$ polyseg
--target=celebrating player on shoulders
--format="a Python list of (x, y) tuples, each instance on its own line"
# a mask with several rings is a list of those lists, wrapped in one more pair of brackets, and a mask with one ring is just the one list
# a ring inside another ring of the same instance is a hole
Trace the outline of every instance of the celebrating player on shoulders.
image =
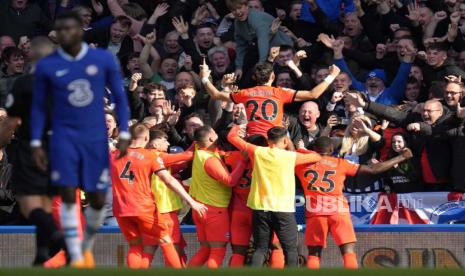
[(204, 63), (201, 66), (200, 76), (207, 91), (213, 99), (225, 101), (231, 101), (235, 103), (243, 103), (245, 107), (248, 121), (247, 130), (248, 135), (260, 134), (266, 136), (267, 131), (271, 128), (277, 126), (283, 126), (284, 104), (289, 103), (311, 100), (320, 97), (333, 81), (340, 71), (338, 67), (333, 64), (330, 68), (330, 74), (325, 80), (309, 91), (301, 90), (294, 90), (272, 87), (275, 77), (272, 64), (266, 63), (260, 63), (255, 66), (253, 78), (257, 82), (258, 86), (252, 88), (240, 90), (236, 93), (224, 93), (219, 91), (209, 80), (210, 74), (210, 70), (204, 59)]

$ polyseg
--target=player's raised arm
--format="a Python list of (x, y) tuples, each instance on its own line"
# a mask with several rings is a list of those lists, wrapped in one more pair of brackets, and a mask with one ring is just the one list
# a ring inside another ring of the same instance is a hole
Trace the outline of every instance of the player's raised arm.
[(302, 153), (297, 152), (296, 155), (296, 160), (295, 164), (296, 166), (299, 165), (311, 163), (315, 163), (321, 160), (322, 159), (321, 155), (315, 152), (311, 151), (306, 151), (308, 152)]
[(305, 101), (319, 98), (330, 85), (339, 74), (340, 70), (336, 65), (332, 65), (329, 70), (331, 74), (327, 76), (324, 80), (324, 81), (319, 84), (309, 91), (305, 90), (300, 90), (296, 92), (295, 101)]
[(108, 63), (107, 67), (106, 84), (110, 89), (114, 97), (115, 101), (118, 124), (120, 131), (117, 148), (120, 150), (120, 157), (125, 155), (129, 144), (130, 136), (128, 125), (129, 117), (129, 108), (126, 94), (123, 87), (123, 82), (121, 77), (121, 73), (114, 57), (109, 54)]
[(377, 174), (382, 173), (387, 171), (396, 165), (413, 157), (413, 155), (410, 149), (406, 148), (405, 148), (400, 155), (386, 161), (380, 163), (369, 165), (361, 165), (359, 169), (358, 173), (363, 174)]
[(212, 99), (226, 101), (231, 101), (229, 94), (230, 93), (223, 93), (218, 90), (209, 79), (210, 77), (211, 71), (206, 63), (205, 59), (204, 57), (203, 62), (203, 64), (199, 66), (201, 67), (200, 74), (201, 80), (207, 92), (210, 96)]
[(196, 201), (189, 195), (181, 184), (166, 170), (161, 170), (156, 173), (157, 176), (171, 189), (190, 205), (193, 210), (197, 212), (202, 216), (205, 214), (208, 208), (203, 204)]
[(211, 157), (206, 160), (204, 165), (204, 169), (209, 176), (227, 186), (231, 187), (236, 186), (239, 182), (244, 172), (246, 166), (245, 162), (241, 160), (236, 168), (230, 173), (223, 163), (219, 158), (215, 157)]
[(249, 158), (253, 159), (255, 149), (258, 147), (254, 145), (249, 143), (248, 143), (241, 138), (239, 134), (243, 126), (245, 129), (245, 125), (235, 125), (230, 131), (227, 137), (227, 140), (238, 149), (242, 151), (247, 151)]
[(165, 153), (161, 153), (160, 155), (160, 159), (161, 157), (163, 161), (165, 165), (165, 166), (169, 167), (172, 165), (177, 163), (190, 161), (193, 159), (194, 155), (193, 151), (185, 151), (185, 152), (173, 154)]

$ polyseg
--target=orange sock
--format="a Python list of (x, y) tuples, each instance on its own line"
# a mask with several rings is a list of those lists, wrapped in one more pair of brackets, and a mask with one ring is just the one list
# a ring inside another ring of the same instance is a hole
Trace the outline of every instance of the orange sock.
[(221, 247), (217, 248), (210, 248), (210, 252), (209, 257), (207, 261), (207, 267), (215, 269), (216, 268), (221, 267), (226, 253), (226, 248), (224, 247)]
[(127, 256), (127, 264), (129, 268), (131, 268), (136, 269), (141, 268), (142, 256), (143, 250), (141, 245), (130, 245)]
[(309, 255), (307, 259), (307, 268), (314, 269), (319, 269), (320, 267), (320, 257), (316, 256)]
[(149, 253), (143, 252), (142, 255), (141, 263), (140, 268), (146, 269), (150, 267), (153, 259), (154, 255)]
[(270, 267), (273, 268), (284, 268), (285, 266), (285, 261), (284, 254), (282, 249), (273, 249), (271, 253), (270, 262)]
[(240, 254), (232, 254), (229, 265), (231, 267), (243, 267), (245, 262), (245, 256), (244, 256)]
[(160, 245), (160, 246), (162, 250), (165, 263), (166, 266), (172, 268), (182, 268), (181, 261), (177, 251), (173, 243), (165, 243)]
[(343, 254), (344, 267), (348, 269), (357, 269), (358, 267), (356, 255), (355, 253), (347, 253)]
[(57, 268), (62, 267), (66, 265), (66, 254), (64, 250), (60, 250), (57, 254), (48, 260), (43, 264), (45, 268)]
[(199, 250), (190, 260), (188, 264), (188, 267), (199, 267), (204, 265), (208, 258), (210, 253), (210, 248), (202, 246), (201, 246)]

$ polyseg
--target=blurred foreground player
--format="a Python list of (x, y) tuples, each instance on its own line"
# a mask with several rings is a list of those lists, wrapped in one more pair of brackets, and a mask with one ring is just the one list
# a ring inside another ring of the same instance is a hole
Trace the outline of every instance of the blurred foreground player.
[(132, 141), (129, 146), (127, 156), (118, 159), (118, 150), (112, 154), (111, 170), (113, 195), (113, 207), (114, 213), (122, 232), (129, 244), (127, 263), (130, 268), (148, 268), (152, 261), (154, 252), (159, 244), (162, 249), (166, 267), (181, 268), (181, 260), (174, 246), (169, 230), (165, 226), (157, 209), (151, 187), (151, 179), (153, 173), (170, 188), (190, 205), (194, 213), (203, 216), (206, 211), (206, 207), (192, 199), (181, 185), (166, 169), (159, 152), (146, 148), (149, 141), (149, 129), (142, 124), (135, 124), (131, 129)]
[[(412, 152), (408, 149), (404, 149), (402, 154), (387, 161), (375, 164), (369, 166), (365, 165), (354, 164), (342, 158), (332, 157), (334, 151), (334, 147), (329, 137), (320, 137), (316, 141), (313, 149), (324, 158), (317, 163), (304, 165), (296, 167), (296, 173), (302, 185), (305, 194), (306, 202), (306, 242), (309, 254), (307, 262), (307, 268), (318, 269), (320, 266), (320, 260), (322, 248), (326, 246), (327, 235), (330, 233), (338, 246), (343, 256), (344, 267), (352, 269), (358, 268), (355, 252), (355, 245), (356, 239), (350, 215), (349, 205), (343, 194), (344, 179), (348, 176), (354, 176), (358, 174), (378, 174), (386, 171), (398, 164), (412, 157)], [(304, 153), (308, 150), (298, 150)]]
[[(47, 167), (47, 159), (41, 143), (48, 111), (50, 97), (52, 134), (50, 138), (51, 183), (58, 186), (63, 203), (61, 207), (61, 222), (72, 267), (95, 267), (92, 251), (96, 232), (103, 222), (105, 197), (109, 182), (109, 156), (107, 132), (104, 113), (104, 98), (106, 85), (111, 91), (116, 105), (120, 131), (118, 148), (122, 157), (125, 153), (130, 137), (128, 130), (128, 109), (126, 96), (123, 89), (120, 70), (114, 58), (108, 51), (90, 48), (82, 42), (83, 34), (81, 18), (76, 13), (68, 12), (58, 15), (55, 21), (55, 29), (60, 48), (52, 54), (38, 62), (34, 76), (34, 88), (31, 117), (31, 144), (33, 156), (38, 166), (45, 171)], [(86, 193), (90, 204), (86, 211), (86, 228), (83, 242), (78, 238), (78, 221), (75, 189), (80, 186)]]
[[(33, 86), (33, 73), (36, 62), (41, 58), (50, 54), (55, 50), (54, 45), (47, 37), (36, 37), (31, 42), (33, 63), (31, 71), (27, 74), (18, 78), (15, 82), (8, 97), (7, 106), (7, 110), (9, 117), (1, 123), (14, 128), (20, 123), (19, 127), (15, 132), (15, 140), (10, 146), (10, 150), (9, 159), (14, 168), (11, 180), (13, 190), (16, 199), (19, 204), (22, 215), (36, 226), (36, 254), (33, 265), (41, 265), (58, 251), (65, 246), (62, 234), (55, 224), (51, 213), (52, 209), (52, 205), (51, 196), (55, 194), (56, 190), (50, 185), (50, 181), (48, 173), (41, 170), (35, 164), (31, 154), (31, 148), (29, 144), (30, 138), (30, 115)], [(2, 134), (8, 134), (8, 131), (2, 131)]]

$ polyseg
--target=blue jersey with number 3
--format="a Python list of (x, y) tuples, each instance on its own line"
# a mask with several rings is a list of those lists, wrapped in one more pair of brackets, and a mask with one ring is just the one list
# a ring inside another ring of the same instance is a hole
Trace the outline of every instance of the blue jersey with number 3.
[(66, 137), (70, 139), (76, 138), (81, 141), (107, 140), (107, 132), (104, 113), (104, 106), (105, 86), (111, 90), (114, 98), (120, 131), (127, 132), (129, 113), (127, 99), (122, 84), (120, 69), (111, 53), (105, 50), (89, 48), (84, 42), (80, 52), (76, 57), (72, 57), (60, 49), (39, 61), (35, 71), (33, 101), (31, 115), (31, 140), (40, 140), (43, 134), (47, 113), (48, 101), (51, 97), (52, 107), (51, 120), (53, 135)]

